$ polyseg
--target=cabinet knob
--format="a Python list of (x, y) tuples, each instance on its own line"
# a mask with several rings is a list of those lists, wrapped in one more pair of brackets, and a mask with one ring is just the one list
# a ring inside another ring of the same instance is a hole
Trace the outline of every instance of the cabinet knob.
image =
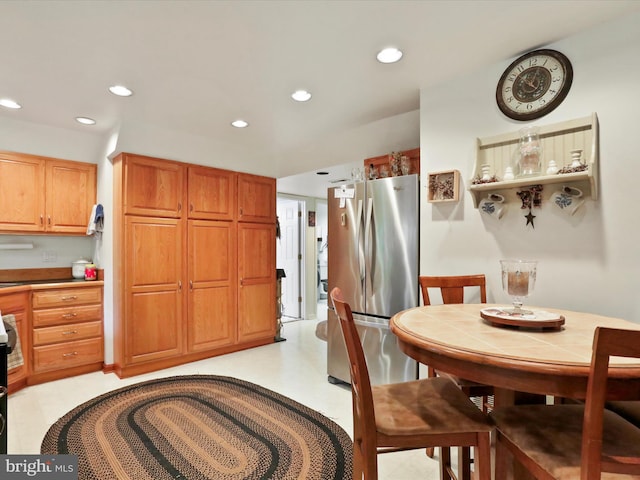
[(62, 315), (63, 318), (72, 318), (77, 316), (77, 313), (67, 313)]
[(75, 295), (70, 295), (72, 296), (67, 296), (61, 297), (61, 300), (65, 301), (69, 301), (76, 300), (78, 297)]
[(78, 333), (77, 330), (71, 330), (73, 331), (68, 331), (62, 332), (62, 335), (73, 335)]
[(193, 209), (193, 204), (190, 204), (190, 205), (189, 209), (190, 207), (190, 212), (193, 212), (194, 208)]
[(193, 282), (191, 279), (189, 282), (189, 287), (192, 292), (193, 290)]
[(67, 358), (77, 356), (78, 354), (78, 352), (76, 351), (73, 352), (65, 353), (61, 356), (64, 358)]
[(180, 212), (182, 209), (182, 205), (180, 201), (178, 204), (178, 211)]
[(179, 291), (182, 291), (182, 283), (179, 279), (178, 284)]
[(51, 225), (51, 216), (48, 216), (48, 225)]
[(43, 225), (44, 223), (44, 219), (43, 215), (40, 215), (40, 225)]

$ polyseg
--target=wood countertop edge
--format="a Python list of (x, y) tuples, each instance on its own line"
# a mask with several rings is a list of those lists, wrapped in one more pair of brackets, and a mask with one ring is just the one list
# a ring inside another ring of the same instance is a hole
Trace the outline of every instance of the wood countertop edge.
[(42, 290), (46, 290), (55, 288), (59, 289), (76, 288), (86, 288), (94, 286), (104, 286), (104, 281), (97, 280), (95, 281), (60, 282), (28, 284), (0, 288), (0, 297), (7, 294), (18, 293), (27, 291)]

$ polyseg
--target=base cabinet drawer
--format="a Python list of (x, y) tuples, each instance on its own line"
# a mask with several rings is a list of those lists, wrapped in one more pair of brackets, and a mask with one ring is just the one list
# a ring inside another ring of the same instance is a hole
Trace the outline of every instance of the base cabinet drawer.
[(33, 347), (33, 368), (34, 372), (41, 372), (71, 367), (103, 361), (103, 342), (102, 338), (94, 338), (90, 339), (68, 342), (50, 345), (39, 346)]
[(44, 345), (54, 343), (73, 341), (89, 338), (102, 336), (102, 323), (99, 321), (40, 328), (35, 329), (33, 335), (33, 342), (34, 346)]
[(32, 309), (57, 307), (61, 307), (73, 305), (92, 304), (90, 303), (102, 304), (102, 288), (84, 288), (74, 288), (37, 291), (33, 293), (32, 300)]
[(39, 327), (64, 324), (68, 324), (93, 320), (100, 320), (102, 317), (102, 304), (90, 305), (39, 310), (34, 310), (32, 314), (33, 322), (33, 327)]

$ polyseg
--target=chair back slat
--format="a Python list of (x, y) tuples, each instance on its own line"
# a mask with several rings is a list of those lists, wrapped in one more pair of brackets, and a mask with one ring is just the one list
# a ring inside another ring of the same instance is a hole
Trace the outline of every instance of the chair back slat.
[(481, 303), (486, 303), (486, 279), (484, 274), (478, 274), (476, 275), (446, 276), (420, 276), (419, 281), (422, 293), (424, 305), (431, 305), (431, 302), (428, 291), (429, 288), (439, 288), (441, 292), (442, 300), (444, 304), (460, 304), (464, 303), (464, 291), (465, 287), (479, 287), (480, 291), (480, 299)]

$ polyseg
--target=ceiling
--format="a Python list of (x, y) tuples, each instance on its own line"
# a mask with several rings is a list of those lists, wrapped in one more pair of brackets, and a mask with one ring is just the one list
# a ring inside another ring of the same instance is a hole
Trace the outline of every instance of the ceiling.
[[(387, 152), (348, 148), (341, 135), (390, 118), (418, 110), (420, 90), (490, 64), (509, 61), (518, 54), (639, 9), (639, 1), (530, 0), (512, 1), (408, 1), (220, 0), (22, 1), (0, 1), (0, 98), (11, 98), (24, 106), (19, 110), (0, 109), (0, 117), (105, 135), (116, 129), (143, 125), (203, 138), (231, 147), (256, 165), (270, 165), (269, 173), (281, 179), (279, 189), (296, 194), (324, 193), (329, 182), (350, 175), (352, 163)], [(377, 63), (375, 56), (379, 48), (395, 45), (405, 52), (401, 62), (391, 65)], [(124, 84), (134, 90), (133, 97), (119, 99), (106, 91), (112, 84)], [(314, 97), (306, 103), (293, 102), (289, 94), (301, 88), (311, 91)], [(73, 121), (78, 115), (96, 119), (96, 126), (82, 126)], [(249, 122), (249, 128), (235, 129), (229, 123), (240, 117)], [(388, 151), (418, 146), (388, 143)], [(320, 168), (331, 172), (323, 180), (314, 173)]]

